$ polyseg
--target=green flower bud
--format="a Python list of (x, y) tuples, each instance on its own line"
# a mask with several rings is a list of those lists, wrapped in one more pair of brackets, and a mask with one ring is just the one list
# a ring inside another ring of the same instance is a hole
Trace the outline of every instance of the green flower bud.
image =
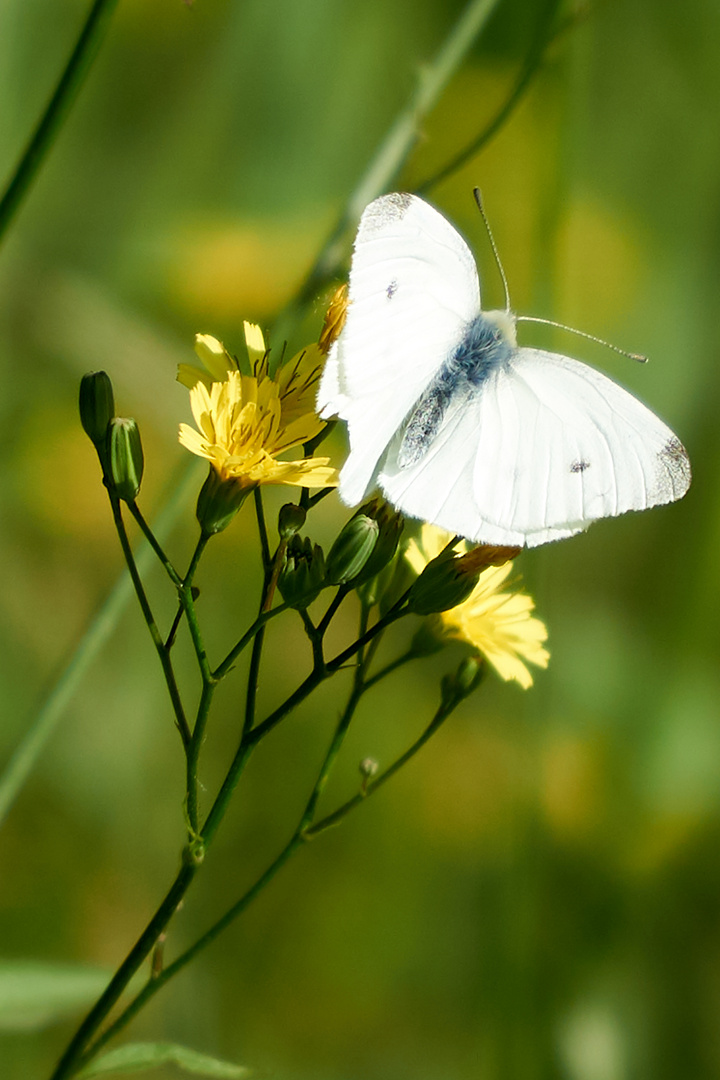
[(356, 513), (345, 525), (332, 546), (328, 556), (327, 567), (327, 581), (334, 585), (351, 583), (360, 574), (371, 555), (378, 541), (380, 531), (377, 521), (363, 513)]
[(303, 538), (293, 535), (288, 543), (284, 562), (278, 578), (278, 587), (285, 602), (300, 610), (304, 610), (318, 594), (326, 583), (325, 562), (321, 547), (317, 544), (313, 545), (308, 537)]
[(401, 534), (404, 527), (404, 518), (390, 507), (388, 503), (379, 498), (374, 498), (359, 509), (355, 516), (362, 515), (376, 521), (379, 530), (377, 541), (356, 580), (355, 584), (360, 584), (369, 580), (381, 572), (392, 560), (396, 554)]
[(481, 570), (475, 568), (462, 556), (456, 556), (449, 550), (443, 552), (428, 564), (413, 585), (410, 592), (408, 610), (421, 615), (426, 615), (441, 612), (455, 607), (469, 597), (476, 585)]
[(196, 516), (204, 536), (214, 535), (224, 530), (232, 521), (252, 489), (248, 487), (243, 487), (235, 478), (224, 478), (211, 466), (206, 480), (199, 494), (196, 509)]
[(100, 453), (105, 452), (108, 427), (115, 414), (113, 388), (109, 376), (103, 371), (87, 373), (82, 377), (79, 395), (79, 406), (81, 422), (86, 433)]
[(445, 675), (441, 682), (441, 698), (443, 706), (447, 708), (453, 708), (472, 693), (482, 682), (485, 672), (485, 662), (478, 656), (468, 656), (463, 659), (454, 675)]
[(306, 519), (306, 510), (302, 507), (293, 503), (289, 503), (282, 506), (279, 513), (278, 522), (278, 530), (281, 539), (288, 540), (302, 528)]
[(109, 449), (110, 475), (115, 493), (121, 499), (129, 503), (134, 501), (140, 489), (144, 466), (144, 459), (139, 429), (134, 419), (116, 417), (111, 420), (109, 431)]

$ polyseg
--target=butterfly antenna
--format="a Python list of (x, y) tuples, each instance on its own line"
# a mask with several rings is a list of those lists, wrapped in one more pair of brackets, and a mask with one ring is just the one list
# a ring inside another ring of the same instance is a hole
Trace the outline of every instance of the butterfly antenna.
[(539, 317), (523, 316), (517, 316), (515, 321), (538, 323), (548, 325), (568, 332), (604, 346), (621, 355), (641, 363), (647, 363), (648, 357), (644, 355), (634, 353), (623, 349), (599, 337), (555, 321)]
[(505, 308), (506, 312), (510, 313), (510, 303), (508, 283), (495, 240), (483, 205), (481, 191), (476, 186), (473, 190), (474, 197), (485, 226), (496, 263), (503, 285), (505, 297)]

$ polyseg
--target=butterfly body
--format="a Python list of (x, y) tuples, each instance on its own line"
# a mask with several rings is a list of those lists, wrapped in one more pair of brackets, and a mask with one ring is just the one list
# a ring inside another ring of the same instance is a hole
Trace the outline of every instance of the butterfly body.
[(324, 417), (336, 413), (348, 423), (350, 454), (341, 474), (340, 495), (350, 506), (359, 502), (372, 487), (379, 486), (391, 503), (406, 513), (482, 543), (532, 546), (576, 534), (597, 519), (672, 501), (686, 493), (691, 471), (683, 446), (669, 428), (635, 398), (598, 371), (566, 356), (517, 346), (514, 315), (508, 311), (482, 311), (476, 266), (466, 243), (444, 217), (418, 197), (396, 194), (378, 198), (365, 210), (358, 230), (351, 269), (347, 322), (328, 359), (317, 403)]

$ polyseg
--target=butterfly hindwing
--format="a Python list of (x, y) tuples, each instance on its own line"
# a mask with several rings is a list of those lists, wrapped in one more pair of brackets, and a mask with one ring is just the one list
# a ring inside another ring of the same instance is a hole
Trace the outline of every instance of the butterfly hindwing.
[(684, 494), (690, 483), (690, 465), (683, 447), (667, 426), (633, 396), (598, 371), (564, 356), (520, 347), (487, 378), (480, 389), (450, 409), (425, 455), (409, 470), (397, 467), (396, 439), (388, 453), (378, 481), (389, 499), (406, 513), (433, 522), (476, 541), (495, 544), (533, 546), (580, 532), (594, 520), (673, 501)]

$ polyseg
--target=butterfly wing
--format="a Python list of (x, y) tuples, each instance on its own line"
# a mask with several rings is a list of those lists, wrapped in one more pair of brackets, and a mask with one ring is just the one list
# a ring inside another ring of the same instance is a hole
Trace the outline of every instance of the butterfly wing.
[(355, 242), (349, 282), (349, 305), (344, 329), (329, 356), (318, 394), (318, 410), (324, 418), (336, 413), (348, 423), (350, 454), (341, 474), (340, 495), (351, 506), (362, 499), (375, 474), (377, 463), (398, 428), (444, 361), (461, 339), (464, 327), (479, 311), (480, 299), (478, 277), (473, 255), (459, 233), (433, 208), (417, 197), (395, 193), (374, 200), (363, 213)]
[(674, 501), (686, 493), (691, 477), (688, 455), (673, 432), (639, 400), (595, 369), (561, 355), (520, 347), (473, 392), (450, 405), (439, 431), (421, 459), (408, 469), (400, 469), (397, 460), (400, 439), (393, 440), (378, 481), (390, 500), (407, 513), (484, 543), (533, 546), (579, 533), (595, 520)]

